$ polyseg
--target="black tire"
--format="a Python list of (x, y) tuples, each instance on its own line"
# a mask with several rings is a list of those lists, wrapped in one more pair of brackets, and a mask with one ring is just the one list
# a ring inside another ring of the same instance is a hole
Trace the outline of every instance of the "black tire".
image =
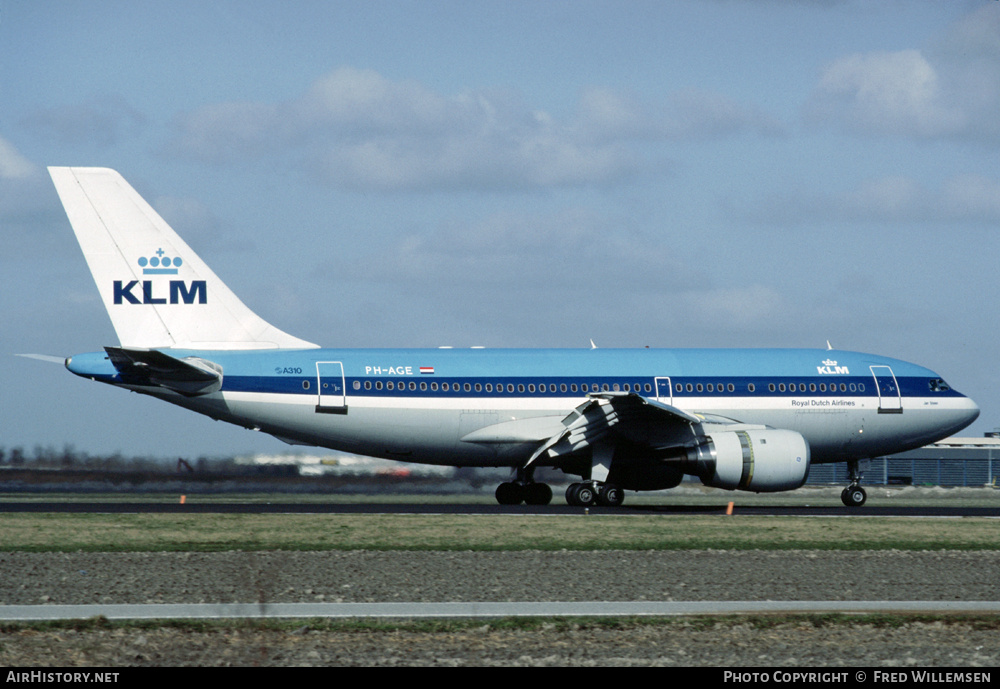
[(550, 504), (553, 495), (550, 487), (544, 483), (532, 483), (525, 486), (523, 490), (525, 504), (536, 506), (542, 506)]
[(850, 486), (843, 491), (841, 497), (845, 506), (852, 507), (859, 507), (865, 504), (867, 497), (865, 490), (860, 486)]
[(510, 482), (506, 482), (500, 484), (496, 490), (495, 495), (497, 502), (502, 505), (519, 505), (524, 499), (523, 490), (518, 484)]
[(580, 486), (580, 483), (573, 483), (568, 486), (565, 493), (566, 502), (571, 506), (580, 506), (577, 496), (577, 492)]
[(598, 494), (597, 499), (598, 504), (611, 507), (618, 507), (624, 502), (624, 493), (622, 489), (616, 485), (612, 484), (604, 484), (601, 488)]
[(578, 484), (578, 488), (576, 492), (576, 504), (580, 506), (589, 506), (594, 504), (596, 499), (595, 491), (593, 489), (589, 484)]

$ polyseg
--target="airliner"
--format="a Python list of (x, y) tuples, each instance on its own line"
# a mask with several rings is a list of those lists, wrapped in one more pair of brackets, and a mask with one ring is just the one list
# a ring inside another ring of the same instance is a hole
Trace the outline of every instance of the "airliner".
[(495, 490), (499, 504), (549, 505), (554, 495), (550, 486), (534, 479), (537, 468), (551, 468), (573, 477), (564, 497), (571, 506), (621, 506), (626, 491), (656, 491), (675, 487), (688, 476), (720, 489), (765, 492), (796, 490), (806, 482), (811, 464), (847, 462), (851, 483), (841, 492), (844, 505), (861, 506), (866, 500), (860, 468), (864, 459), (915, 449), (954, 434), (977, 419), (979, 407), (927, 368), (892, 358), (829, 348), (807, 349), (327, 349), (284, 332), (253, 313), (116, 171), (103, 168), (51, 167), (50, 174), (116, 332), (119, 344), (65, 359), (65, 367), (78, 376), (148, 395), (219, 420), (263, 432), (286, 442), (408, 462), (465, 467), (509, 467), (511, 477)]

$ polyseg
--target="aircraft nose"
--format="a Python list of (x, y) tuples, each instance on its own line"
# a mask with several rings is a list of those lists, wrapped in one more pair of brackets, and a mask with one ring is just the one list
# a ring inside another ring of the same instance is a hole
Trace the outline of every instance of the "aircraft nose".
[(968, 406), (966, 410), (967, 420), (966, 425), (970, 424), (978, 418), (980, 414), (980, 408), (971, 398), (965, 397)]
[(965, 397), (961, 397), (955, 407), (950, 420), (952, 426), (950, 433), (955, 433), (965, 428), (974, 422), (980, 416), (980, 408), (971, 398)]

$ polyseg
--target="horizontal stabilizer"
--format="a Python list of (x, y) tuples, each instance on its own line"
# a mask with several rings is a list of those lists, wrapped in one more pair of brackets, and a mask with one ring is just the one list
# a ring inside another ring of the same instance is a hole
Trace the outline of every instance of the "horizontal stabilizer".
[(221, 366), (212, 362), (195, 357), (180, 359), (156, 350), (145, 350), (116, 347), (105, 347), (111, 362), (127, 384), (163, 387), (187, 396), (197, 396), (211, 393), (221, 389), (223, 375)]

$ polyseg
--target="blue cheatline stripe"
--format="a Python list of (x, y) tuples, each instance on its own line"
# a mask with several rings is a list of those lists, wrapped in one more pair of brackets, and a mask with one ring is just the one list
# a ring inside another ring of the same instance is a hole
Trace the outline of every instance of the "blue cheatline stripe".
[[(435, 377), (432, 382), (423, 376), (407, 377), (346, 377), (347, 394), (375, 397), (433, 397), (458, 398), (561, 397), (585, 395), (589, 392), (613, 391), (632, 392), (648, 397), (673, 397), (681, 401), (684, 397), (750, 398), (841, 397), (878, 398), (878, 388), (871, 376), (831, 377), (730, 378), (724, 377), (671, 377), (671, 391), (657, 387), (653, 376), (552, 377), (530, 376)], [(245, 376), (226, 374), (222, 391), (317, 395), (317, 379), (315, 375)], [(961, 393), (951, 390), (931, 392), (929, 378), (898, 378), (901, 397), (961, 397)], [(340, 376), (323, 379), (340, 383)]]

